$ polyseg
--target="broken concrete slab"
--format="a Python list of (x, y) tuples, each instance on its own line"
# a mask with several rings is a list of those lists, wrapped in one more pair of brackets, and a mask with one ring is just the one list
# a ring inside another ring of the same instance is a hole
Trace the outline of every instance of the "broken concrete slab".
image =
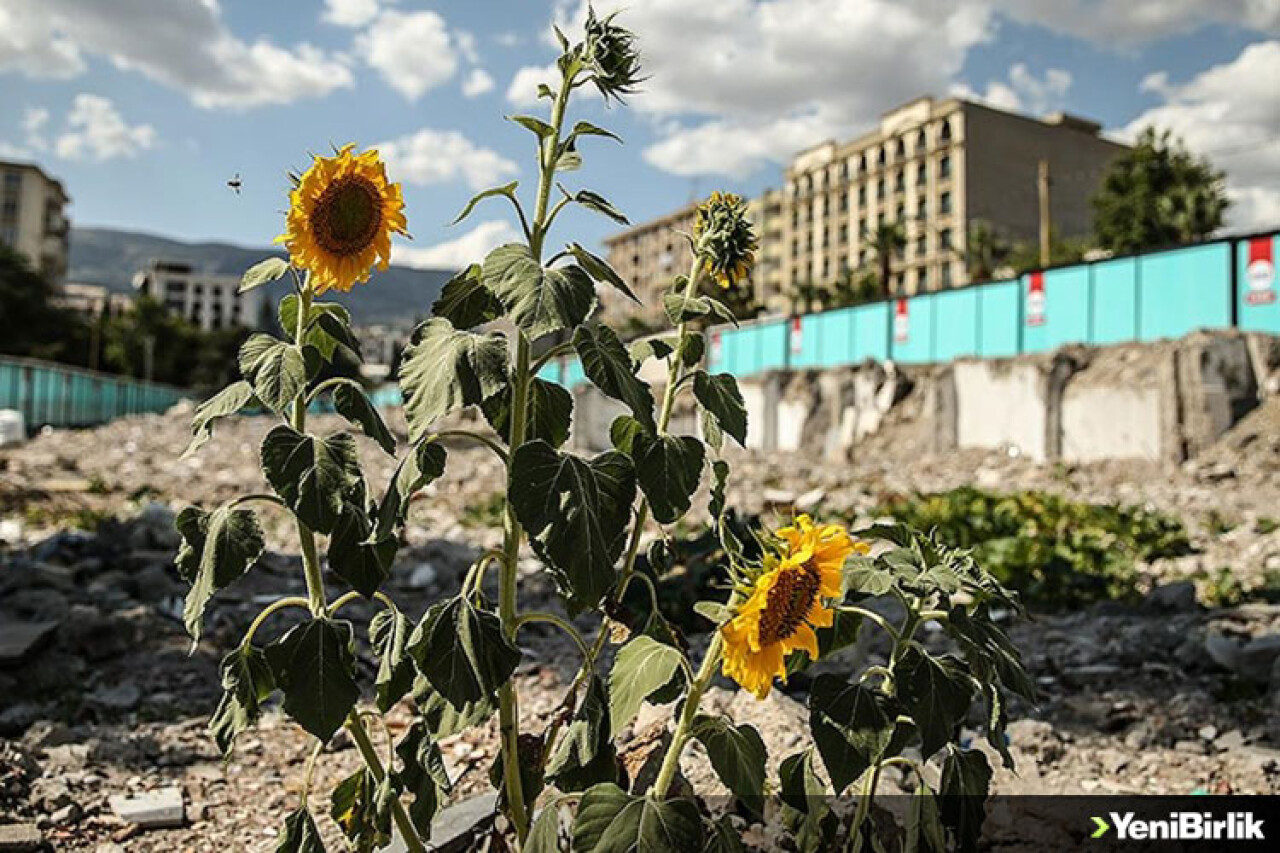
[(0, 625), (0, 667), (19, 665), (33, 656), (52, 635), (59, 625), (58, 621), (39, 621), (37, 622), (8, 622)]
[(169, 787), (134, 795), (114, 795), (109, 798), (109, 804), (113, 812), (120, 818), (143, 829), (178, 827), (185, 823), (185, 809), (182, 789), (178, 787)]
[(24, 823), (20, 824), (0, 824), (0, 853), (26, 853), (43, 849), (44, 845), (44, 839), (42, 834), (35, 824)]

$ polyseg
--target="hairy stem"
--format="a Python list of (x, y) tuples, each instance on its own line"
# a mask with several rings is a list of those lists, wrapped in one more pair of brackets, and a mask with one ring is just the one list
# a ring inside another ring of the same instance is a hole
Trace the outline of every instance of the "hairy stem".
[[(358, 711), (354, 710), (349, 716), (346, 725), (367, 767), (377, 781), (381, 782), (386, 775), (386, 771), (374, 745)], [(407, 849), (411, 853), (426, 853), (426, 847), (419, 837), (399, 797), (393, 797), (392, 802), (392, 816)]]

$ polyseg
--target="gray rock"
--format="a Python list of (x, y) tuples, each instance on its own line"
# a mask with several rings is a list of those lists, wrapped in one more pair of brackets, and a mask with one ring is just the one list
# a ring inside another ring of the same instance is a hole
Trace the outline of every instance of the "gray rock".
[(1195, 584), (1190, 581), (1180, 581), (1155, 587), (1146, 597), (1144, 603), (1149, 607), (1156, 610), (1170, 612), (1184, 612), (1196, 609), (1197, 605)]
[(185, 809), (182, 790), (178, 787), (170, 787), (135, 795), (114, 795), (109, 798), (109, 805), (113, 812), (124, 821), (138, 826), (143, 829), (173, 827), (182, 826), (185, 821)]
[(428, 588), (434, 586), (438, 578), (438, 572), (435, 566), (429, 562), (423, 562), (416, 566), (409, 575), (407, 582), (408, 586), (415, 589), (419, 589)]
[(60, 624), (56, 621), (47, 621), (31, 622), (7, 621), (0, 623), (0, 666), (17, 666), (32, 657), (53, 634)]
[(1270, 678), (1273, 667), (1280, 656), (1280, 633), (1259, 637), (1249, 641), (1240, 648), (1236, 665), (1233, 669), (1241, 676), (1260, 682), (1267, 682)]
[(141, 698), (141, 690), (134, 682), (123, 682), (115, 685), (100, 687), (86, 697), (87, 702), (92, 706), (108, 711), (123, 712), (136, 708)]
[(42, 849), (44, 845), (44, 838), (40, 831), (34, 824), (26, 823), (0, 825), (0, 853), (25, 853)]

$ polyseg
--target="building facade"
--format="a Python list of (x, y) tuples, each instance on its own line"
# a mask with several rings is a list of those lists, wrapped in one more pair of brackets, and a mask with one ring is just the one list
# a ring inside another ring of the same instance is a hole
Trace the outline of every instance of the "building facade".
[(74, 311), (91, 319), (122, 316), (132, 310), (133, 298), (131, 294), (113, 292), (104, 286), (78, 283), (66, 282), (54, 298), (54, 303), (64, 309)]
[(846, 272), (879, 269), (873, 237), (881, 225), (898, 223), (905, 237), (905, 247), (890, 257), (890, 293), (903, 294), (943, 289), (967, 283), (966, 250), (969, 229), (975, 221), (985, 221), (1001, 236), (1014, 241), (1036, 241), (1040, 225), (1039, 174), (1042, 162), (1048, 163), (1050, 220), (1056, 239), (1085, 235), (1092, 231), (1091, 199), (1107, 167), (1126, 147), (1100, 137), (1098, 124), (1061, 113), (1038, 119), (955, 98), (939, 101), (925, 96), (884, 114), (877, 129), (845, 143), (828, 141), (797, 155), (785, 171), (784, 269), (779, 286), (788, 289), (804, 283), (827, 285)]
[(197, 326), (207, 331), (238, 326), (252, 327), (257, 324), (262, 306), (261, 287), (240, 294), (240, 276), (212, 274), (195, 270), (190, 263), (175, 261), (154, 261), (149, 267), (135, 274), (133, 284), (138, 295), (150, 297), (160, 303), (171, 313), (181, 316)]
[(47, 175), (40, 167), (30, 163), (0, 162), (0, 242), (10, 247), (26, 258), (33, 268), (58, 287), (64, 281), (68, 265), (70, 224), (64, 211), (70, 200), (61, 183)]

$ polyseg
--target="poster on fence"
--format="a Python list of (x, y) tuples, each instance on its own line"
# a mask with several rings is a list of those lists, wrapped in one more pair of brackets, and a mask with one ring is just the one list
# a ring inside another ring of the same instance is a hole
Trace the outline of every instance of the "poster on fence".
[(1276, 302), (1275, 269), (1273, 253), (1273, 237), (1267, 236), (1250, 238), (1248, 249), (1248, 261), (1245, 272), (1246, 282), (1248, 289), (1244, 299), (1248, 305), (1262, 305)]
[(1046, 321), (1046, 302), (1044, 286), (1044, 272), (1033, 272), (1028, 278), (1028, 285), (1025, 308), (1026, 326), (1042, 326)]
[(908, 300), (904, 298), (899, 298), (896, 302), (893, 329), (894, 327), (894, 341), (897, 343), (906, 343), (909, 338), (909, 323)]
[(713, 363), (719, 363), (722, 357), (722, 333), (719, 331), (713, 331), (711, 335), (710, 350), (710, 361)]

